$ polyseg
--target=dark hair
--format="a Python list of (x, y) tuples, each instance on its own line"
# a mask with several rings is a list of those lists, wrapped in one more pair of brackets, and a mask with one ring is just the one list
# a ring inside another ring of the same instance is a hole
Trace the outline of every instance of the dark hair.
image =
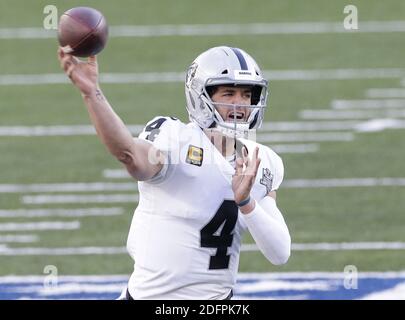
[(212, 98), (213, 95), (217, 92), (218, 88), (219, 87), (215, 85), (213, 86), (208, 86), (207, 85), (206, 90), (210, 98)]

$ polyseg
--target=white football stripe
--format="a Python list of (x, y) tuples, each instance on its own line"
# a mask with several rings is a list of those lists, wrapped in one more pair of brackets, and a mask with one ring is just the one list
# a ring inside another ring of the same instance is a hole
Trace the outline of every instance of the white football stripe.
[(103, 176), (104, 178), (115, 179), (127, 179), (131, 178), (131, 177), (127, 170), (121, 169), (107, 169), (103, 170)]
[(40, 231), (45, 230), (74, 230), (80, 228), (80, 222), (78, 221), (63, 222), (59, 221), (45, 221), (41, 222), (19, 223), (14, 222), (8, 223), (0, 223), (0, 231), (19, 231), (36, 230)]
[(405, 89), (403, 88), (370, 88), (372, 89), (367, 89), (365, 93), (366, 97), (371, 98), (405, 98)]
[(281, 131), (285, 131), (289, 132), (294, 131), (326, 131), (345, 130), (349, 130), (354, 128), (363, 122), (355, 120), (344, 120), (340, 121), (307, 121), (285, 122), (282, 121), (278, 122), (263, 122), (261, 127), (258, 132), (269, 131), (274, 132)]
[[(343, 269), (342, 272), (282, 272), (260, 273), (239, 273), (237, 277), (241, 279), (259, 279), (263, 280), (278, 279), (301, 279), (299, 278), (308, 279), (324, 278), (329, 279), (341, 279), (345, 277)], [(382, 272), (358, 272), (357, 274), (358, 278), (366, 279), (367, 278), (389, 279), (400, 278), (405, 278), (405, 271), (386, 271)]]
[[(405, 186), (405, 178), (397, 177), (399, 178), (384, 177), (380, 178), (368, 177), (363, 178), (336, 178), (314, 179), (287, 179), (283, 181), (282, 188), (317, 188), (340, 187), (363, 187), (386, 186)], [(111, 201), (115, 202), (120, 200), (133, 202), (137, 200), (137, 194), (135, 193), (137, 189), (136, 184), (128, 183), (121, 183), (105, 184), (105, 188), (102, 187), (104, 183), (97, 182), (93, 184), (99, 186), (98, 191), (112, 191), (119, 190), (134, 191), (134, 194), (118, 194), (102, 195), (98, 194), (92, 195), (50, 195), (26, 196), (22, 199), (28, 203), (32, 203), (46, 199), (57, 201), (71, 201), (86, 202), (99, 201), (103, 202), (105, 197), (111, 197)], [(0, 193), (23, 193), (36, 188), (37, 184), (30, 185), (30, 184), (25, 185), (3, 184), (0, 188)], [(107, 169), (108, 175), (104, 177), (122, 179), (132, 179), (125, 170), (115, 169)], [(50, 192), (49, 188), (53, 186), (61, 192), (65, 189), (64, 184), (44, 184), (46, 191)], [(96, 208), (83, 209), (95, 213), (98, 211), (103, 212), (118, 210), (117, 208), (106, 208), (102, 209)], [(72, 184), (68, 183), (65, 191), (80, 191), (78, 190), (70, 190)], [(0, 210), (0, 217), (7, 214), (5, 210)], [(66, 211), (58, 211), (57, 209), (56, 214), (60, 214)], [(80, 189), (81, 191), (86, 192), (86, 189)]]
[(28, 209), (6, 210), (0, 210), (0, 218), (14, 218), (27, 217), (31, 218), (46, 217), (74, 217), (97, 216), (102, 216), (121, 215), (125, 211), (121, 208), (111, 207), (113, 208), (91, 208), (69, 209)]
[[(175, 36), (210, 36), (233, 35), (262, 35), (273, 34), (277, 35), (304, 34), (323, 34), (342, 33), (346, 34), (361, 33), (382, 33), (405, 32), (405, 21), (362, 21), (360, 29), (354, 30), (346, 30), (341, 22), (290, 22), (268, 23), (225, 24), (197, 24), (187, 25), (183, 24), (171, 25), (118, 25), (109, 27), (109, 37), (152, 37)], [(41, 28), (26, 27), (24, 28), (0, 28), (0, 39), (52, 39), (56, 38), (56, 30), (48, 30)]]
[[(58, 280), (65, 282), (69, 281), (76, 282), (99, 283), (103, 284), (107, 282), (125, 282), (129, 280), (129, 275), (109, 275), (58, 275)], [(37, 283), (43, 284), (47, 274), (41, 276), (39, 275), (30, 275), (20, 276), (14, 275), (0, 276), (0, 283), (5, 284), (3, 283), (17, 284), (21, 282), (28, 283), (32, 283), (34, 286), (36, 282)]]
[[(332, 80), (361, 79), (371, 79), (400, 78), (405, 77), (405, 69), (399, 68), (377, 68), (373, 69), (330, 69), (308, 70), (263, 70), (264, 76), (271, 81), (288, 81), (292, 80), (307, 81)], [(150, 72), (148, 73), (104, 73), (100, 75), (100, 82), (108, 84), (127, 83), (136, 83), (149, 84), (173, 82), (184, 82), (185, 72)], [(64, 73), (55, 73), (53, 74), (24, 74), (0, 75), (0, 86), (19, 85), (33, 85), (56, 84), (69, 84), (69, 80)]]
[(105, 255), (118, 254), (126, 254), (127, 252), (126, 247), (78, 247), (68, 248), (64, 247), (56, 248), (31, 247), (21, 248), (16, 248), (0, 247), (0, 255), (10, 256), (27, 255), (94, 255), (101, 254)]
[[(51, 248), (37, 247), (15, 248), (10, 248), (6, 246), (0, 246), (0, 255), (12, 256), (19, 255), (79, 255), (102, 254), (106, 255), (121, 254), (127, 254), (126, 247), (67, 247)], [(326, 251), (359, 250), (405, 250), (405, 242), (355, 242), (353, 243), (326, 243), (304, 244), (292, 244), (292, 251)], [(243, 244), (241, 248), (241, 252), (252, 251), (258, 251), (257, 246), (253, 244)], [(336, 273), (337, 276), (342, 276), (343, 273)], [(325, 273), (318, 273), (319, 276)]]
[(253, 293), (257, 293), (265, 291), (292, 290), (313, 290), (328, 291), (334, 289), (333, 282), (325, 280), (305, 281), (296, 282), (296, 281), (277, 280), (273, 279), (268, 280), (264, 280), (251, 283), (239, 283), (237, 292), (240, 294)]
[(39, 238), (37, 235), (33, 235), (29, 234), (21, 235), (8, 234), (6, 235), (0, 235), (0, 243), (29, 243), (36, 242), (40, 239)]
[(333, 100), (331, 103), (331, 107), (334, 109), (374, 109), (395, 108), (405, 108), (405, 99), (377, 99), (379, 100), (373, 99), (374, 100), (368, 99), (361, 100)]
[[(285, 122), (264, 122), (259, 132), (261, 133), (268, 132), (315, 131), (355, 130), (360, 126), (366, 125), (371, 121), (386, 121), (387, 123), (386, 128), (397, 128), (394, 123), (390, 126), (390, 122), (394, 121), (403, 123), (403, 121), (392, 119), (374, 119), (363, 121), (356, 120), (326, 121), (307, 121)], [(55, 136), (95, 135), (96, 133), (92, 125), (73, 125), (71, 126), (0, 126), (0, 136), (8, 137), (9, 136), (24, 136), (28, 137)], [(142, 125), (127, 125), (133, 135), (136, 136), (141, 132), (144, 126)]]
[[(81, 125), (65, 126), (59, 125), (61, 126), (0, 126), (0, 136), (28, 136), (26, 137), (36, 136), (40, 137), (45, 136), (58, 136), (91, 135), (95, 135), (96, 131), (92, 125)], [(137, 135), (141, 132), (145, 125), (129, 125), (128, 128), (132, 134)]]
[[(243, 272), (239, 272), (237, 276), (237, 280), (265, 280), (290, 279), (317, 279), (321, 278), (330, 279), (343, 279), (345, 275), (344, 272), (263, 272), (259, 273)], [(58, 275), (59, 282), (83, 282), (103, 285), (110, 282), (124, 283), (128, 282), (129, 274), (117, 275), (106, 274), (104, 275)], [(29, 283), (33, 285), (40, 284), (42, 285), (47, 275), (23, 275), (19, 276), (15, 275), (9, 275), (5, 276), (0, 276), (0, 284), (12, 284)], [(405, 278), (405, 271), (386, 271), (382, 272), (358, 272), (358, 277), (362, 279), (372, 278), (383, 279)]]
[(270, 147), (276, 152), (281, 154), (290, 153), (306, 153), (315, 152), (319, 151), (319, 144), (315, 144), (311, 143), (313, 144), (272, 144)]
[(273, 142), (306, 142), (311, 141), (311, 142), (334, 141), (353, 141), (354, 137), (353, 133), (347, 132), (330, 132), (312, 133), (304, 132), (300, 133), (295, 133), (261, 133), (257, 134), (257, 138), (258, 142), (264, 143)]
[(284, 181), (281, 186), (283, 188), (324, 188), (347, 187), (365, 187), (388, 186), (405, 186), (405, 178), (336, 178), (334, 179), (289, 179)]
[(138, 194), (112, 194), (108, 195), (100, 194), (94, 195), (49, 195), (27, 196), (23, 196), (21, 201), (25, 204), (38, 204), (61, 203), (124, 203), (133, 203), (137, 202), (139, 198)]
[(304, 110), (299, 113), (300, 118), (305, 119), (320, 119), (318, 120), (327, 119), (359, 119), (382, 118), (405, 118), (405, 110), (373, 110), (369, 111), (361, 110), (349, 110), (351, 111), (343, 110), (324, 110), (320, 109), (318, 110)]
[[(341, 243), (293, 243), (291, 247), (292, 251), (336, 251), (359, 250), (405, 250), (405, 242), (355, 242), (351, 243), (347, 242)], [(241, 251), (258, 251), (258, 248), (256, 244), (245, 244), (241, 246)]]
[(92, 183), (62, 183), (40, 184), (0, 184), (0, 193), (29, 193), (52, 192), (84, 192), (107, 191), (133, 191), (137, 190), (137, 185), (135, 182), (127, 183), (119, 183), (97, 182)]
[(383, 131), (387, 129), (405, 129), (405, 120), (393, 119), (373, 119), (368, 121), (367, 121), (357, 124), (354, 129), (358, 132), (374, 132)]
[(100, 284), (74, 283), (59, 283), (58, 281), (57, 285), (51, 286), (53, 285), (45, 286), (44, 284), (40, 285), (35, 285), (20, 287), (15, 288), (6, 290), (9, 292), (28, 293), (34, 293), (44, 297), (49, 296), (53, 296), (70, 294), (89, 293), (115, 293), (119, 292), (127, 286), (123, 283), (119, 283), (107, 284), (108, 283)]

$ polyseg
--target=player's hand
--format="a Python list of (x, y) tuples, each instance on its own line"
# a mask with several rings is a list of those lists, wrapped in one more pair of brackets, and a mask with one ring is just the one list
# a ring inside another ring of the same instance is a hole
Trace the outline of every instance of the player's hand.
[(98, 88), (98, 66), (96, 56), (90, 56), (86, 62), (82, 61), (75, 57), (70, 54), (63, 52), (62, 48), (59, 47), (58, 52), (58, 58), (60, 62), (61, 67), (65, 72), (68, 76), (74, 85), (80, 90), (83, 95), (88, 95), (96, 89)]
[(254, 151), (251, 159), (249, 159), (247, 152), (246, 147), (243, 147), (242, 154), (242, 158), (236, 158), (236, 167), (235, 174), (232, 180), (232, 189), (234, 193), (234, 198), (236, 203), (239, 203), (249, 197), (253, 184), (254, 184), (258, 169), (261, 161), (258, 157), (259, 148), (257, 146)]

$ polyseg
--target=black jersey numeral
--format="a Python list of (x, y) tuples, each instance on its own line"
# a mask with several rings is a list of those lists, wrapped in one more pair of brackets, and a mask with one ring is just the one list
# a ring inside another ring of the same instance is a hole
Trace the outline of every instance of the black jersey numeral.
[(159, 134), (161, 125), (168, 119), (163, 117), (161, 118), (159, 118), (156, 120), (147, 125), (145, 129), (145, 132), (149, 132), (149, 133), (146, 137), (146, 139), (153, 142), (158, 134)]
[[(230, 255), (227, 254), (227, 248), (232, 245), (234, 228), (238, 217), (238, 209), (234, 201), (228, 200), (224, 200), (224, 201), (212, 219), (200, 230), (201, 242), (201, 247), (213, 248), (217, 248), (216, 254), (210, 258), (209, 269), (226, 269), (229, 267)], [(222, 225), (222, 229), (220, 229)]]

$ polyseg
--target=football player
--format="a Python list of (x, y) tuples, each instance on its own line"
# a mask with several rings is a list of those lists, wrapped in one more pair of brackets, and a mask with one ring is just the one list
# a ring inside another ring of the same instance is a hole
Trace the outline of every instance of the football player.
[(185, 93), (190, 122), (184, 123), (173, 117), (156, 117), (149, 122), (138, 138), (134, 138), (114, 111), (103, 94), (98, 83), (98, 68), (95, 55), (86, 62), (80, 61), (71, 55), (58, 51), (60, 63), (74, 85), (79, 88), (98, 135), (109, 150), (138, 182), (139, 190), (139, 202), (134, 214), (127, 242), (127, 250), (135, 262), (125, 295), (127, 299), (226, 299), (231, 297), (238, 269), (242, 233), (246, 230), (250, 232), (260, 250), (270, 262), (277, 265), (286, 263), (290, 255), (291, 240), (288, 228), (276, 203), (276, 191), (282, 182), (284, 170), (281, 158), (268, 147), (248, 139), (262, 123), (268, 95), (268, 84), (254, 59), (242, 49), (223, 46), (211, 48), (199, 55), (188, 69), (185, 81)]

